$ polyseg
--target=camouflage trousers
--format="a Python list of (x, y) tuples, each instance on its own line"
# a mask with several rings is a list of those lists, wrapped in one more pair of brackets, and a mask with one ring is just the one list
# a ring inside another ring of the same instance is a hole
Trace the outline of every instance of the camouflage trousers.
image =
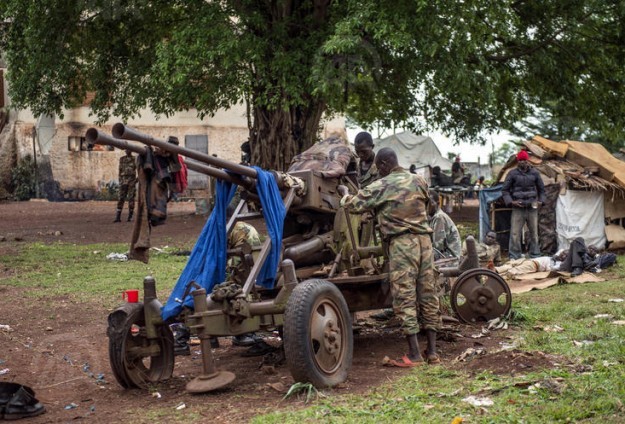
[(433, 251), (429, 235), (404, 234), (391, 239), (389, 244), (390, 276), (391, 293), (393, 297), (393, 309), (396, 315), (401, 321), (401, 328), (404, 334), (411, 335), (419, 332), (419, 320), (425, 330), (438, 330), (441, 325), (441, 318), (436, 281), (433, 264)]
[(135, 206), (136, 185), (136, 181), (134, 179), (133, 181), (120, 183), (119, 190), (119, 194), (117, 206), (117, 210), (123, 210), (124, 201), (127, 200), (128, 206), (129, 211), (133, 211)]

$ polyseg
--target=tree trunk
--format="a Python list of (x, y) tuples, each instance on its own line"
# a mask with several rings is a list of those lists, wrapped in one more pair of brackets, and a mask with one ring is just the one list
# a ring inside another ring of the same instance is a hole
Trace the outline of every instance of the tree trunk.
[(265, 169), (283, 171), (287, 170), (293, 157), (310, 147), (317, 141), (320, 130), (320, 120), (326, 105), (322, 102), (311, 100), (307, 106), (294, 106), (287, 110), (270, 110), (262, 106), (253, 106), (253, 121), (250, 133), (251, 163)]

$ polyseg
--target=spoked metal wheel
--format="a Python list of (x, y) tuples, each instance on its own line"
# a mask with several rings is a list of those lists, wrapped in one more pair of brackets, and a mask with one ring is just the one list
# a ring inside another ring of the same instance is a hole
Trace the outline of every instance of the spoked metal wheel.
[(510, 289), (504, 279), (494, 272), (486, 269), (474, 269), (465, 272), (458, 277), (453, 286), (451, 291), (450, 300), (452, 308), (460, 320), (466, 323), (475, 323), (479, 321), (488, 321), (495, 318), (504, 316), (508, 314), (510, 310), (512, 301)]
[(284, 320), (284, 345), (286, 360), (292, 375), (296, 381), (309, 382), (318, 387), (327, 387), (336, 385), (345, 381), (352, 361), (353, 351), (353, 335), (351, 325), (351, 319), (347, 305), (341, 293), (335, 285), (324, 280), (308, 280), (297, 285), (287, 303)]
[(157, 328), (157, 339), (151, 344), (146, 334), (143, 308), (143, 303), (134, 304), (127, 304), (110, 314), (108, 331), (109, 339), (109, 357), (113, 373), (120, 385), (126, 388), (138, 387), (145, 388), (151, 383), (155, 383), (170, 378), (173, 372), (174, 360), (174, 341), (172, 332), (168, 325), (162, 325)]

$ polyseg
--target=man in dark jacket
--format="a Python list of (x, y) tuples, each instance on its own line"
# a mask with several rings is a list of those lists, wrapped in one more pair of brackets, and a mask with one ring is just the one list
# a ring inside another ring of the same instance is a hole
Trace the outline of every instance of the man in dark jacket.
[(522, 150), (517, 155), (517, 168), (510, 171), (505, 180), (502, 190), (503, 198), (507, 206), (512, 206), (511, 225), (509, 244), (509, 259), (518, 259), (522, 257), (521, 241), (523, 228), (526, 222), (530, 233), (529, 254), (532, 258), (541, 257), (538, 235), (538, 207), (543, 205), (545, 193), (543, 181), (538, 171), (531, 167), (528, 161), (529, 157), (527, 151)]

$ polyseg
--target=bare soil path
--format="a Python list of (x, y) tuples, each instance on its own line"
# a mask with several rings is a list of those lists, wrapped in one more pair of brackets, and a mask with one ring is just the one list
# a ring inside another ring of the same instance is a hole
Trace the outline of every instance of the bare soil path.
[[(230, 345), (230, 340), (221, 338), (221, 347), (215, 350), (218, 368), (234, 372), (238, 377), (229, 389), (206, 395), (190, 395), (184, 392), (185, 383), (200, 373), (202, 369), (198, 346), (193, 346), (191, 356), (177, 357), (173, 379), (155, 386), (151, 392), (139, 390), (125, 390), (116, 383), (108, 362), (108, 340), (106, 336), (106, 318), (109, 312), (99, 304), (82, 303), (74, 299), (59, 297), (36, 303), (22, 296), (17, 288), (1, 284), (3, 276), (0, 272), (0, 324), (9, 326), (12, 331), (0, 330), (0, 370), (9, 369), (0, 376), (0, 381), (13, 381), (31, 386), (48, 411), (44, 415), (27, 420), (31, 423), (89, 422), (100, 423), (144, 422), (173, 422), (182, 414), (191, 414), (193, 422), (244, 422), (257, 415), (273, 411), (304, 407), (304, 402), (295, 398), (283, 400), (284, 393), (293, 382), (287, 366), (261, 367), (262, 357), (246, 358), (239, 356), (246, 349)], [(115, 204), (111, 202), (13, 202), (0, 204), (0, 247), (0, 253), (19, 248), (20, 243), (37, 241), (74, 243), (127, 242), (132, 226), (129, 222), (113, 224)], [(380, 362), (384, 356), (399, 357), (404, 352), (405, 342), (397, 327), (386, 327), (359, 313), (356, 328), (353, 364), (347, 382), (333, 389), (323, 391), (330, 397), (346, 393), (361, 394), (390, 382), (410, 370), (383, 367)], [(489, 368), (498, 373), (511, 373), (552, 366), (552, 359), (544, 356), (516, 354), (509, 351), (495, 353), (514, 331), (497, 332), (478, 340), (471, 338), (472, 334), (479, 333), (480, 327), (458, 325), (450, 328), (438, 343), (444, 367), (467, 367), (474, 372)], [(167, 223), (152, 232), (153, 245), (183, 245), (196, 240), (207, 218), (194, 214), (194, 203), (173, 203)], [(477, 346), (484, 347), (491, 353), (477, 358), (470, 363), (453, 363), (454, 359), (468, 348)], [(268, 343), (279, 346), (279, 339), (269, 334)]]

